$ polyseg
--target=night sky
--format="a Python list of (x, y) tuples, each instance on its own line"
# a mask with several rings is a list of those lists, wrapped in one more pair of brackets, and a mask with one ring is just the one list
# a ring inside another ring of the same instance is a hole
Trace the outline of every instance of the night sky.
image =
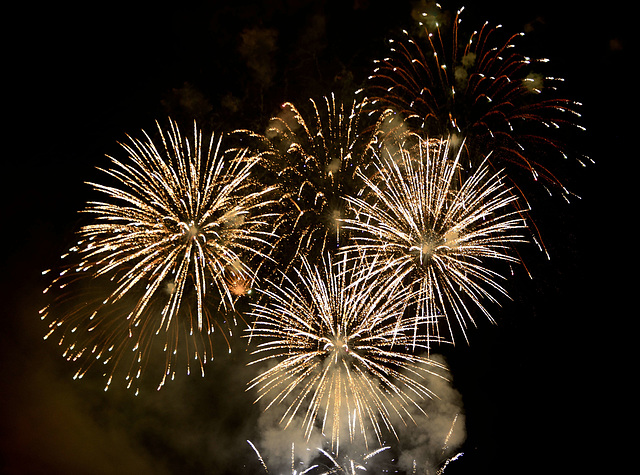
[[(54, 4), (12, 12), (5, 20), (21, 30), (5, 46), (11, 66), (5, 70), (5, 93), (11, 108), (5, 133), (2, 214), (2, 325), (0, 329), (0, 472), (11, 474), (263, 473), (246, 441), (264, 438), (252, 394), (246, 393), (245, 350), (216, 357), (205, 378), (183, 376), (160, 391), (137, 396), (115, 385), (105, 394), (101, 377), (72, 381), (75, 367), (63, 359), (55, 341), (43, 341), (46, 327), (37, 312), (46, 303), (41, 291), (48, 283), (40, 272), (55, 265), (73, 237), (79, 211), (93, 195), (85, 182), (100, 179), (96, 167), (108, 164), (105, 154), (121, 156), (119, 142), (172, 116), (188, 128), (195, 117), (203, 128), (223, 133), (240, 127), (261, 131), (285, 100), (298, 104), (330, 93), (359, 88), (374, 60), (384, 54), (385, 40), (409, 24), (412, 2), (274, 0), (252, 3), (227, 0), (139, 6), (111, 2), (85, 8)], [(471, 333), (469, 346), (459, 345), (447, 355), (456, 391), (461, 394), (467, 434), (462, 458), (448, 467), (447, 474), (527, 473), (576, 473), (579, 466), (597, 473), (615, 473), (610, 464), (621, 457), (617, 429), (606, 422), (625, 421), (626, 404), (617, 369), (629, 362), (619, 351), (631, 315), (618, 309), (626, 298), (618, 284), (618, 264), (629, 266), (632, 230), (618, 225), (629, 222), (627, 194), (634, 185), (627, 109), (631, 106), (627, 15), (616, 0), (587, 9), (582, 1), (544, 1), (536, 2), (480, 2), (468, 3), (462, 21), (500, 23), (514, 32), (532, 26), (527, 45), (550, 59), (557, 76), (565, 77), (565, 96), (584, 103), (582, 123), (587, 129), (576, 145), (596, 162), (585, 168), (570, 160), (557, 168), (570, 189), (582, 198), (567, 204), (562, 198), (541, 192), (531, 199), (533, 214), (547, 246), (551, 260), (534, 250), (525, 253), (532, 278), (519, 273), (506, 285), (513, 299), (492, 310), (498, 325), (483, 322)], [(456, 10), (461, 4), (442, 2), (444, 9)]]

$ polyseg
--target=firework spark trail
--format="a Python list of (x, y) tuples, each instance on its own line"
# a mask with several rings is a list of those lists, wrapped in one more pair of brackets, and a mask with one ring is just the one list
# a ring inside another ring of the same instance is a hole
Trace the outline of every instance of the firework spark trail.
[(442, 475), (445, 471), (451, 462), (453, 462), (461, 458), (464, 454), (463, 452), (458, 452), (460, 453), (457, 453), (453, 456), (448, 458), (442, 465), (438, 470), (435, 475)]
[(537, 182), (539, 177), (543, 183), (559, 190), (566, 197), (571, 194), (551, 171), (537, 160), (548, 151), (566, 159), (568, 153), (556, 132), (565, 125), (584, 130), (578, 123), (580, 102), (559, 97), (558, 86), (564, 79), (538, 73), (547, 59), (533, 59), (518, 52), (517, 41), (525, 33), (517, 33), (505, 38), (500, 34), (501, 26), (491, 27), (487, 22), (477, 31), (473, 31), (465, 43), (459, 26), (462, 9), (456, 13), (452, 26), (448, 30), (440, 23), (438, 15), (423, 13), (416, 37), (407, 32), (398, 40), (390, 39), (390, 56), (375, 62), (375, 68), (364, 89), (374, 107), (382, 111), (389, 109), (401, 115), (410, 125), (413, 131), (422, 131), (430, 137), (463, 137), (471, 156), (485, 156), (493, 150), (492, 161), (500, 161), (527, 170)]
[(268, 468), (263, 458), (258, 450), (253, 443), (249, 440), (247, 440), (247, 442), (254, 451), (256, 454), (260, 462), (266, 473), (269, 473)]
[[(464, 452), (458, 452), (450, 456), (446, 455), (451, 452), (451, 447), (449, 445), (450, 441), (455, 429), (459, 414), (456, 414), (453, 419), (448, 432), (445, 438), (439, 454), (440, 462), (435, 462), (439, 459), (435, 456), (433, 461), (428, 458), (425, 462), (426, 466), (431, 468), (425, 468), (423, 473), (431, 473), (431, 471), (435, 466), (439, 466), (435, 473), (438, 475), (442, 475), (445, 471), (451, 462), (456, 461), (464, 455)], [(413, 463), (412, 475), (417, 475), (418, 463), (414, 458)]]
[(406, 318), (404, 312), (414, 296), (408, 289), (400, 289), (398, 280), (382, 280), (380, 272), (373, 279), (364, 261), (348, 260), (354, 267), (348, 267), (346, 257), (334, 265), (327, 256), (320, 267), (311, 265), (305, 257), (294, 278), (285, 277), (282, 284), (259, 290), (265, 297), (265, 303), (255, 304), (251, 314), (256, 318), (250, 337), (258, 340), (254, 363), (271, 362), (275, 364), (250, 381), (249, 389), (257, 389), (259, 399), (267, 402), (266, 410), (281, 403), (286, 408), (280, 422), (287, 428), (300, 413), (307, 440), (317, 424), (323, 434), (330, 432), (328, 436), (337, 451), (346, 430), (350, 442), (361, 435), (367, 447), (373, 434), (381, 445), (385, 431), (395, 435), (394, 423), (414, 421), (410, 411), (416, 408), (423, 413), (420, 402), (434, 395), (424, 384), (426, 378), (439, 375), (446, 368), (432, 359), (417, 355), (416, 351), (428, 352), (434, 338), (426, 332), (416, 338), (412, 332), (417, 321), (419, 326), (430, 324), (431, 317), (425, 316)]
[(262, 163), (278, 187), (283, 214), (275, 231), (286, 238), (287, 246), (297, 247), (297, 253), (320, 258), (327, 248), (335, 248), (342, 240), (339, 219), (344, 216), (344, 203), (341, 196), (358, 187), (355, 171), (365, 162), (369, 152), (370, 134), (364, 132), (368, 122), (363, 110), (365, 102), (352, 101), (350, 105), (339, 100), (332, 94), (319, 101), (310, 99), (310, 109), (300, 110), (293, 104), (288, 102), (282, 105), (281, 113), (271, 119), (264, 136), (247, 130), (235, 132), (260, 142), (257, 146), (264, 159)]
[[(344, 252), (354, 249), (377, 256), (379, 272), (392, 272), (420, 295), (417, 317), (443, 315), (448, 328), (447, 339), (455, 340), (454, 327), (460, 328), (466, 340), (468, 324), (475, 324), (470, 305), (471, 303), (493, 322), (483, 300), (498, 304), (494, 292), (507, 296), (507, 292), (497, 281), (503, 277), (490, 266), (500, 261), (510, 263), (519, 261), (512, 253), (514, 244), (527, 241), (522, 234), (527, 225), (511, 205), (517, 199), (504, 184), (500, 173), (491, 174), (485, 162), (465, 178), (465, 171), (459, 166), (460, 152), (452, 153), (447, 140), (440, 140), (437, 144), (422, 142), (416, 147), (395, 149), (376, 154), (373, 163), (376, 172), (371, 178), (360, 173), (368, 192), (362, 197), (346, 197), (358, 218), (344, 220), (344, 227), (353, 231), (354, 244), (343, 247)], [(430, 328), (437, 335), (441, 334), (440, 328)]]
[[(291, 475), (305, 475), (313, 473), (315, 472), (311, 472), (318, 468), (317, 464), (312, 465), (305, 468), (300, 467), (296, 468), (295, 444), (293, 442), (291, 445)], [(251, 441), (247, 440), (248, 443), (256, 454), (265, 472), (266, 473), (270, 473), (267, 464), (257, 448)], [(332, 472), (323, 472), (317, 475), (324, 475), (328, 473), (334, 473)], [(301, 466), (302, 464), (307, 465), (300, 461)], [(302, 471), (298, 469), (303, 468)]]
[(63, 332), (59, 344), (66, 347), (65, 357), (83, 362), (75, 377), (81, 377), (98, 360), (113, 367), (108, 374), (107, 389), (117, 366), (128, 363), (128, 387), (141, 376), (154, 345), (161, 344), (165, 355), (164, 374), (158, 388), (174, 375), (179, 346), (183, 345), (189, 374), (191, 360), (196, 360), (204, 375), (204, 365), (213, 353), (212, 335), (216, 326), (227, 339), (235, 323), (234, 302), (242, 292), (240, 282), (247, 286), (256, 276), (250, 264), (252, 259), (265, 257), (263, 251), (268, 245), (268, 195), (271, 190), (256, 187), (250, 173), (260, 158), (239, 153), (231, 157), (222, 149), (222, 135), (217, 140), (212, 134), (207, 144), (194, 123), (193, 139), (182, 137), (176, 123), (170, 120), (170, 128), (165, 132), (157, 123), (161, 147), (144, 132), (145, 140), (130, 138), (130, 144), (121, 144), (128, 155), (127, 162), (111, 158), (112, 168), (103, 170), (113, 185), (92, 184), (106, 199), (89, 203), (83, 212), (94, 219), (77, 232), (78, 242), (64, 257), (68, 263), (45, 291), (52, 293), (52, 303), (41, 311), (43, 319), (50, 319), (48, 337), (55, 332)]

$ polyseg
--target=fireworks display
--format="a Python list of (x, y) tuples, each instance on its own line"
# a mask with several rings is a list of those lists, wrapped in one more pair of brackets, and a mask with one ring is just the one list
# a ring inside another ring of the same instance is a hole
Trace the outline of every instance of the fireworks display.
[(84, 362), (76, 375), (81, 378), (88, 368), (98, 362), (111, 365), (107, 387), (118, 364), (127, 366), (127, 385), (137, 385), (153, 347), (160, 345), (165, 355), (164, 373), (159, 386), (174, 374), (179, 351), (186, 352), (187, 373), (193, 360), (203, 374), (204, 366), (213, 355), (212, 334), (217, 327), (224, 334), (231, 333), (235, 324), (234, 300), (245, 293), (255, 274), (249, 264), (252, 258), (265, 256), (261, 251), (267, 246), (266, 207), (268, 190), (252, 186), (251, 170), (259, 158), (241, 155), (226, 158), (220, 139), (212, 135), (208, 144), (195, 126), (192, 140), (181, 137), (177, 124), (171, 122), (168, 132), (158, 128), (162, 144), (160, 148), (147, 134), (145, 140), (131, 139), (131, 144), (122, 144), (128, 156), (126, 161), (112, 159), (112, 168), (103, 172), (116, 183), (110, 185), (92, 184), (107, 199), (90, 203), (84, 212), (94, 219), (79, 230), (77, 243), (63, 259), (70, 262), (54, 279), (47, 292), (54, 295), (54, 303), (42, 310), (43, 318), (49, 321), (50, 334), (61, 333), (60, 345), (66, 347), (65, 357)]
[(523, 230), (526, 226), (519, 213), (510, 206), (516, 198), (503, 183), (502, 174), (492, 174), (485, 162), (466, 178), (459, 162), (460, 152), (453, 151), (445, 139), (430, 145), (423, 141), (408, 149), (386, 150), (374, 160), (375, 173), (373, 179), (361, 174), (370, 193), (365, 198), (347, 197), (358, 218), (344, 220), (344, 226), (355, 231), (353, 247), (378, 256), (378, 272), (392, 272), (408, 286), (417, 290), (421, 298), (417, 315), (422, 317), (443, 315), (448, 325), (448, 335), (454, 338), (453, 326), (461, 329), (465, 339), (468, 323), (475, 323), (470, 304), (491, 320), (490, 314), (483, 303), (484, 299), (498, 303), (493, 293), (507, 295), (500, 283), (501, 277), (494, 267), (495, 261), (517, 262), (511, 250), (514, 244), (525, 241)]
[(500, 25), (493, 27), (487, 22), (467, 35), (461, 26), (461, 8), (452, 20), (438, 8), (431, 12), (427, 9), (420, 13), (416, 34), (405, 31), (402, 37), (390, 40), (389, 56), (376, 62), (375, 69), (369, 79), (367, 90), (375, 107), (381, 110), (389, 109), (400, 115), (413, 131), (420, 131), (430, 137), (454, 137), (464, 139), (472, 157), (483, 157), (492, 152), (490, 160), (524, 169), (534, 178), (566, 194), (570, 194), (551, 170), (540, 162), (540, 156), (551, 153), (558, 158), (567, 158), (567, 152), (557, 132), (563, 125), (583, 129), (578, 123), (580, 103), (560, 96), (559, 87), (564, 80), (543, 74), (546, 58), (533, 59), (520, 52), (518, 41), (525, 33), (506, 34)]
[(299, 418), (308, 438), (316, 427), (329, 438), (337, 451), (341, 438), (351, 442), (359, 435), (368, 446), (373, 435), (381, 445), (387, 432), (395, 434), (394, 424), (413, 420), (412, 412), (421, 410), (420, 401), (433, 396), (424, 379), (442, 373), (443, 365), (424, 356), (435, 341), (426, 331), (416, 338), (414, 328), (430, 325), (430, 317), (406, 318), (405, 309), (412, 300), (411, 291), (398, 289), (398, 279), (380, 280), (380, 273), (372, 275), (364, 264), (347, 268), (346, 258), (333, 265), (328, 257), (321, 267), (314, 266), (305, 259), (295, 278), (287, 278), (284, 284), (263, 291), (267, 299), (264, 304), (256, 305), (252, 313), (256, 321), (250, 335), (256, 339), (255, 364), (272, 360), (275, 364), (254, 379), (249, 387), (258, 389), (259, 398), (268, 400), (267, 409), (280, 403), (286, 407), (281, 420), (285, 428)]
[[(84, 70), (85, 49), (73, 59), (67, 92), (93, 90), (94, 100), (76, 108), (73, 141), (51, 125), (42, 161), (17, 181), (39, 199), (25, 212), (9, 212), (5, 223), (26, 223), (21, 238), (43, 276), (29, 314), (38, 326), (23, 342), (2, 338), (9, 375), (36, 374), (30, 400), (47, 405), (24, 416), (40, 435), (27, 441), (21, 412), (2, 414), (16, 440), (3, 441), (12, 471), (21, 474), (33, 446), (49, 448), (34, 458), (33, 473), (173, 473), (178, 472), (329, 474), (392, 473), (449, 473), (468, 466), (477, 474), (502, 465), (502, 453), (521, 443), (528, 458), (548, 443), (503, 430), (556, 424), (558, 410), (544, 422), (533, 421), (556, 401), (535, 402), (541, 383), (531, 372), (557, 363), (545, 337), (565, 345), (576, 324), (557, 317), (582, 313), (575, 308), (587, 289), (569, 213), (548, 203), (575, 206), (581, 178), (570, 167), (587, 174), (586, 143), (575, 144), (594, 114), (582, 96), (592, 92), (586, 82), (574, 101), (566, 96), (570, 69), (552, 70), (561, 54), (535, 43), (539, 37), (570, 50), (565, 34), (516, 19), (526, 34), (492, 22), (462, 20), (467, 11), (425, 0), (381, 6), (374, 3), (270, 2), (247, 9), (230, 2), (168, 13), (162, 9), (101, 18), (105, 29), (117, 24), (123, 36), (113, 37), (114, 67), (96, 44), (94, 70)], [(159, 116), (171, 119), (125, 139), (97, 170), (91, 161), (128, 128), (151, 123)], [(127, 472), (109, 455), (103, 471), (93, 469), (92, 453), (120, 452), (143, 452)], [(86, 434), (100, 432), (93, 451), (84, 452)], [(24, 260), (9, 246), (5, 255), (22, 269)], [(500, 18), (498, 7), (485, 5), (486, 18)], [(549, 387), (566, 379), (546, 371)], [(106, 119), (88, 111), (110, 111), (116, 115)], [(51, 88), (49, 102), (66, 95)], [(29, 369), (22, 369), (14, 355), (23, 355)], [(11, 444), (28, 447), (14, 457)], [(102, 74), (106, 84), (98, 87), (91, 81)], [(546, 292), (563, 302), (556, 309)], [(97, 100), (99, 90), (113, 98)], [(51, 176), (31, 181), (36, 172)], [(127, 432), (120, 445), (110, 442)], [(575, 290), (565, 295), (565, 281)], [(567, 391), (551, 389), (561, 399)]]

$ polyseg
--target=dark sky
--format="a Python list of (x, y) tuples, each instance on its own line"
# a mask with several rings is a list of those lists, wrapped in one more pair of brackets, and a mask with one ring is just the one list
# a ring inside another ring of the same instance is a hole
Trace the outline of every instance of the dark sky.
[[(61, 358), (55, 343), (41, 340), (45, 330), (36, 313), (43, 304), (41, 271), (53, 265), (72, 237), (78, 211), (91, 194), (85, 182), (96, 178), (95, 166), (106, 165), (105, 154), (118, 154), (118, 142), (171, 116), (189, 122), (195, 116), (203, 127), (222, 132), (241, 127), (260, 130), (283, 101), (299, 102), (359, 85), (384, 49), (384, 40), (407, 24), (413, 2), (275, 0), (251, 3), (224, 0), (147, 6), (112, 3), (79, 7), (55, 4), (12, 12), (5, 21), (19, 25), (19, 32), (5, 44), (11, 66), (5, 70), (5, 94), (10, 106), (4, 152), (2, 289), (3, 303), (0, 360), (0, 470), (9, 474), (250, 473), (259, 467), (245, 439), (261, 437), (242, 373), (235, 370), (247, 355), (220, 356), (206, 378), (182, 378), (162, 391), (137, 397), (115, 388), (103, 393), (101, 380), (72, 381), (75, 370)], [(611, 419), (625, 420), (609, 397), (620, 392), (614, 367), (625, 367), (616, 342), (626, 331), (628, 315), (616, 311), (622, 299), (616, 264), (630, 255), (629, 229), (617, 225), (628, 222), (626, 197), (634, 182), (622, 183), (629, 156), (627, 110), (631, 104), (627, 13), (614, 0), (588, 9), (580, 1), (490, 2), (490, 6), (468, 5), (463, 21), (500, 23), (515, 31), (534, 23), (534, 47), (550, 59), (566, 82), (567, 95), (584, 103), (583, 123), (589, 131), (580, 142), (596, 163), (588, 167), (563, 166), (570, 188), (583, 198), (567, 204), (558, 197), (534, 199), (533, 207), (552, 259), (531, 253), (532, 278), (516, 278), (509, 289), (514, 300), (494, 312), (498, 326), (481, 325), (467, 346), (458, 346), (450, 355), (454, 384), (463, 399), (467, 425), (465, 456), (446, 473), (576, 473), (576, 466), (607, 465), (619, 457), (615, 429), (601, 424)]]

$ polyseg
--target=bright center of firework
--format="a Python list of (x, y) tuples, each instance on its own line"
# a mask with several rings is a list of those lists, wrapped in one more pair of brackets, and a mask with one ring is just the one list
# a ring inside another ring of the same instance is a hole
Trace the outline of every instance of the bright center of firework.
[(230, 293), (235, 296), (247, 295), (251, 294), (251, 283), (249, 279), (241, 275), (232, 275), (227, 278), (227, 283)]
[(436, 253), (451, 250), (458, 247), (459, 232), (455, 230), (448, 230), (442, 235), (435, 233), (429, 233), (423, 236), (422, 239), (409, 248), (409, 252), (414, 255), (421, 265), (427, 265)]
[(334, 174), (339, 172), (341, 164), (341, 160), (337, 158), (335, 158), (331, 160), (331, 162), (327, 165), (326, 169), (329, 174)]
[(332, 339), (325, 344), (324, 349), (328, 354), (334, 358), (341, 358), (345, 357), (349, 355), (350, 351), (348, 344), (348, 340), (346, 336), (339, 335), (335, 335)]
[(188, 227), (187, 231), (186, 232), (186, 236), (188, 239), (192, 239), (198, 236), (200, 233), (199, 229), (197, 228), (193, 222), (191, 222)]
[(423, 243), (420, 252), (422, 261), (424, 259), (427, 260), (432, 256), (435, 251), (437, 247), (436, 243), (432, 241), (427, 241)]
[(181, 221), (177, 223), (177, 228), (169, 227), (170, 231), (180, 235), (184, 238), (185, 242), (195, 239), (202, 234), (200, 229), (194, 221), (184, 222), (186, 221)]
[(409, 252), (414, 255), (422, 265), (428, 264), (431, 258), (439, 248), (442, 243), (443, 239), (442, 237), (434, 233), (429, 233), (425, 235), (413, 245), (409, 248)]

